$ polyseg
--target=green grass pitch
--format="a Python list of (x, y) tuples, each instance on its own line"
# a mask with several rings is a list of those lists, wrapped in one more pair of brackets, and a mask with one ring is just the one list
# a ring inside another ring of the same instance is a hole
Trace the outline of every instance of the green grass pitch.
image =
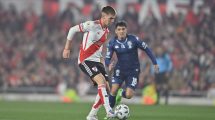
[[(0, 101), (0, 120), (85, 120), (86, 116), (91, 108), (91, 104), (89, 103), (66, 103), (44, 102), (10, 102)], [(133, 105), (129, 104), (130, 112), (131, 116), (130, 116), (129, 120), (215, 120), (215, 108), (214, 106), (208, 107), (210, 106), (172, 106), (174, 105), (164, 106), (161, 105), (157, 106), (153, 106)], [(102, 120), (105, 115), (104, 108), (102, 108), (98, 115), (99, 116), (99, 120)]]

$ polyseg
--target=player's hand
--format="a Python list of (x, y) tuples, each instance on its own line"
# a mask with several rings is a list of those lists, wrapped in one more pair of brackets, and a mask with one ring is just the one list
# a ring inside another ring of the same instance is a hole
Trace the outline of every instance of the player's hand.
[(155, 73), (159, 73), (159, 66), (158, 65), (154, 65), (154, 69)]
[(64, 49), (63, 52), (63, 58), (68, 59), (70, 56), (70, 50), (68, 49)]
[(111, 73), (115, 65), (115, 62), (113, 61), (109, 64), (108, 69)]

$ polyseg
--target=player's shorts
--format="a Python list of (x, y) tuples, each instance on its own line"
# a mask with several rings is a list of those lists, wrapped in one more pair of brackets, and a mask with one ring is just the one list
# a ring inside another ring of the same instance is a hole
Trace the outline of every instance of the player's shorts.
[(129, 70), (131, 72), (123, 72), (121, 73), (120, 69), (116, 69), (115, 68), (114, 73), (111, 83), (112, 81), (112, 84), (119, 84), (121, 87), (123, 83), (125, 80), (125, 85), (126, 89), (128, 87), (134, 90), (135, 90), (138, 84), (139, 80), (139, 75), (140, 71), (139, 69), (135, 69), (131, 71)]
[(99, 62), (89, 61), (85, 61), (81, 63), (80, 62), (79, 66), (82, 71), (91, 78), (92, 82), (93, 81), (94, 85), (98, 85), (92, 80), (96, 75), (97, 75), (101, 73), (105, 78), (106, 81), (108, 81), (108, 75), (105, 70), (105, 68), (103, 64)]
[(166, 76), (166, 72), (161, 72), (163, 73), (156, 73), (155, 76), (155, 80), (156, 84), (167, 84), (168, 82), (168, 78)]

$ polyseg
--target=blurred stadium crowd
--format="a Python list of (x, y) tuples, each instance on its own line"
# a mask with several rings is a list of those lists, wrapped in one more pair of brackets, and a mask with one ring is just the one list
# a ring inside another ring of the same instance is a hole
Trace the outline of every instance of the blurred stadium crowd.
[[(61, 56), (64, 46), (68, 29), (72, 26), (86, 20), (97, 19), (99, 15), (98, 12), (100, 8), (95, 5), (86, 3), (86, 6), (93, 7), (92, 11), (84, 10), (79, 8), (73, 4), (68, 5), (67, 9), (54, 15), (46, 14), (45, 13), (39, 16), (31, 9), (20, 12), (22, 13), (17, 12), (15, 5), (11, 4), (9, 9), (5, 9), (0, 2), (0, 87), (6, 89), (10, 88), (31, 87), (51, 87), (56, 88), (62, 83), (66, 83), (67, 87), (79, 89), (81, 87), (90, 86), (88, 78), (83, 74), (80, 71), (77, 64), (77, 59), (79, 47), (82, 38), (81, 34), (77, 34), (74, 39), (72, 51), (72, 56), (70, 60), (63, 60)], [(215, 21), (215, 2), (211, 1), (205, 2), (203, 6), (199, 7), (199, 13), (195, 14), (191, 8), (186, 15), (179, 13), (170, 15), (162, 14), (162, 20), (158, 20), (152, 15), (147, 16), (143, 23), (139, 24), (138, 19), (139, 15), (137, 9), (135, 9), (135, 4), (130, 4), (126, 6), (126, 11), (120, 19), (126, 20), (128, 24), (128, 28), (129, 32), (137, 35), (147, 43), (157, 55), (158, 50), (170, 55), (173, 67), (169, 75), (169, 79), (170, 89), (180, 91), (185, 94), (194, 91), (206, 91), (215, 86)], [(140, 77), (140, 81), (139, 88), (143, 88), (146, 83), (153, 81), (153, 75), (150, 71), (150, 62), (146, 55), (141, 52), (140, 55), (142, 70)], [(115, 0), (110, 0), (111, 4), (115, 6)], [(209, 12), (205, 11), (209, 8)]]

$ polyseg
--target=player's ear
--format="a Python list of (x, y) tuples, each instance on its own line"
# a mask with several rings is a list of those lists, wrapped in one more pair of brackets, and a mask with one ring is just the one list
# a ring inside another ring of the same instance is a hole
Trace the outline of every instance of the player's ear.
[(117, 29), (115, 29), (115, 33), (117, 34)]
[(125, 30), (127, 34), (127, 27), (125, 27)]
[(105, 13), (103, 11), (101, 14), (101, 18), (104, 18), (105, 17)]

